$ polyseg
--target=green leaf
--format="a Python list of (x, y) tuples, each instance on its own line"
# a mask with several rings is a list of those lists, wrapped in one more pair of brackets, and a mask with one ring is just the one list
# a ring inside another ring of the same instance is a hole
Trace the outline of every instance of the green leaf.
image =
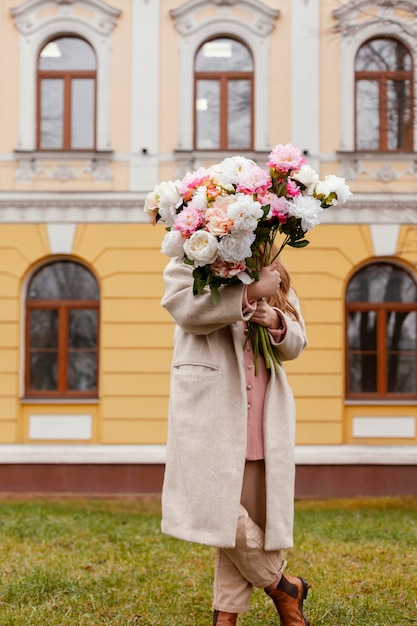
[(302, 248), (307, 246), (310, 242), (308, 240), (302, 239), (304, 240), (291, 241), (287, 242), (290, 247), (297, 248)]
[(211, 288), (211, 292), (210, 296), (211, 298), (211, 302), (215, 305), (217, 305), (219, 303), (220, 299), (220, 295), (219, 291), (217, 287), (212, 285)]

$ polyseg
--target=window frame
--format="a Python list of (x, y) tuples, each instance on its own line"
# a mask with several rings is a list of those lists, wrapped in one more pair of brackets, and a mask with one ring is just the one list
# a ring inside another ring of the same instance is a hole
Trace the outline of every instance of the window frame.
[[(388, 355), (389, 351), (387, 347), (387, 316), (389, 312), (399, 313), (410, 312), (416, 313), (416, 335), (414, 352), (417, 356), (417, 302), (386, 301), (382, 302), (371, 302), (349, 301), (345, 300), (345, 398), (349, 401), (386, 401), (417, 400), (417, 366), (415, 372), (415, 391), (411, 393), (388, 392)], [(376, 392), (352, 392), (349, 387), (350, 381), (350, 373), (349, 362), (351, 354), (363, 354), (367, 351), (360, 348), (352, 350), (349, 346), (349, 314), (356, 312), (374, 312), (376, 316), (376, 344), (375, 348), (376, 364)], [(354, 278), (356, 274), (370, 265), (378, 265), (378, 263), (372, 263), (359, 268), (351, 278), (349, 282)], [(403, 267), (397, 266), (411, 277), (416, 282), (415, 277)]]
[[(363, 70), (359, 71), (355, 69), (354, 105), (355, 107), (355, 131), (354, 135), (355, 147), (355, 152), (367, 152), (378, 153), (382, 152), (397, 153), (408, 153), (413, 150), (414, 138), (414, 65), (412, 51), (401, 41), (395, 37), (382, 35), (369, 38), (359, 46), (356, 52), (355, 59), (355, 63), (360, 50), (365, 46), (375, 40), (380, 39), (395, 41), (406, 49), (410, 56), (412, 65), (410, 70), (371, 71)], [(379, 147), (374, 149), (368, 148), (358, 148), (357, 143), (357, 94), (358, 82), (362, 80), (369, 80), (378, 84), (378, 106), (380, 118), (379, 133)], [(410, 86), (410, 92), (408, 101), (410, 112), (410, 122), (407, 137), (407, 147), (394, 149), (388, 148), (388, 124), (387, 117), (388, 113), (387, 100), (387, 83), (390, 81), (400, 81), (404, 82), (408, 81)]]
[[(220, 39), (233, 39), (246, 48), (252, 59), (253, 66), (254, 60), (250, 49), (245, 42), (229, 36), (219, 36), (206, 41), (197, 49), (194, 59), (194, 90), (193, 143), (193, 150), (212, 152), (217, 151), (232, 151), (241, 150), (248, 151), (254, 149), (254, 80), (255, 70), (239, 72), (235, 70), (229, 71), (199, 71), (195, 70), (195, 63), (197, 55), (205, 44)], [(198, 142), (197, 127), (197, 111), (196, 106), (198, 80), (217, 81), (220, 86), (220, 92), (219, 101), (220, 105), (219, 124), (219, 146), (212, 148), (206, 148), (202, 149), (197, 147)], [(229, 82), (237, 80), (247, 80), (250, 84), (250, 145), (246, 147), (236, 147), (230, 148), (228, 145), (228, 86)]]
[[(97, 57), (96, 52), (91, 44), (84, 38), (72, 33), (70, 34), (59, 34), (45, 42), (39, 51), (37, 64), (36, 111), (36, 148), (39, 152), (56, 153), (65, 152), (88, 153), (96, 150), (97, 138)], [(40, 59), (42, 50), (50, 43), (64, 37), (82, 40), (91, 47), (96, 59), (96, 70), (43, 70), (39, 68)], [(72, 81), (75, 79), (92, 79), (94, 83), (93, 122), (93, 145), (87, 148), (73, 148), (71, 145), (71, 126), (72, 120), (71, 101)], [(43, 79), (62, 79), (64, 84), (63, 105), (63, 123), (62, 148), (41, 147), (41, 87)]]
[[(37, 273), (49, 265), (53, 265), (55, 261), (40, 266), (32, 275), (26, 291), (25, 313), (25, 330), (24, 387), (24, 398), (64, 399), (89, 399), (98, 398), (99, 392), (99, 357), (100, 335), (100, 296), (97, 300), (51, 299), (29, 299), (27, 295), (31, 282)], [(68, 343), (68, 327), (70, 310), (92, 309), (97, 311), (97, 320), (95, 356), (96, 370), (96, 387), (93, 391), (69, 390), (67, 377), (68, 367), (68, 355), (70, 351)], [(56, 390), (42, 390), (30, 389), (30, 361), (31, 353), (30, 316), (31, 310), (58, 310), (57, 353), (57, 361), (58, 369)], [(69, 259), (61, 259), (80, 265), (94, 276), (90, 269), (77, 261)]]

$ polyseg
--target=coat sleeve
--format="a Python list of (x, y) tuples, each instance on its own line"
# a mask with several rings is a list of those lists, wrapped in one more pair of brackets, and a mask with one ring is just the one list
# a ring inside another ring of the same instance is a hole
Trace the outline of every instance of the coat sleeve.
[(197, 335), (208, 334), (227, 326), (237, 321), (250, 319), (251, 313), (243, 314), (242, 309), (242, 303), (244, 288), (243, 284), (231, 284), (220, 288), (220, 300), (217, 306), (213, 304), (210, 297), (210, 292), (207, 287), (202, 294), (194, 295), (192, 287), (193, 285), (192, 266), (186, 265), (180, 257), (170, 260), (164, 271), (165, 291), (160, 304), (169, 312), (175, 323), (188, 333)]
[(284, 337), (279, 343), (275, 343), (271, 334), (272, 344), (277, 355), (281, 361), (292, 360), (298, 357), (307, 345), (307, 340), (304, 320), (301, 314), (299, 302), (294, 290), (290, 289), (289, 299), (291, 303), (297, 311), (300, 319), (296, 320), (278, 308), (278, 310), (284, 321), (286, 329)]

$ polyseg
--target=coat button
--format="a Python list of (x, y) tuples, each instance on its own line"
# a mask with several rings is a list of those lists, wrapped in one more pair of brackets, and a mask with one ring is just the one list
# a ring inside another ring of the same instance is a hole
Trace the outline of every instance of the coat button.
[(252, 364), (249, 363), (247, 366), (247, 369), (250, 369), (248, 370), (252, 369)]
[(248, 384), (246, 388), (248, 389), (246, 390), (251, 390), (252, 389), (252, 385), (250, 384)]
[(250, 403), (249, 402), (247, 405), (248, 411), (251, 407)]

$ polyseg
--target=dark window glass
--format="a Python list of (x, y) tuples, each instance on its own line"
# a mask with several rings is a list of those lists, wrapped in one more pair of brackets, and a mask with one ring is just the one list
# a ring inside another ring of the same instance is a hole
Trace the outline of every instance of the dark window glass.
[(379, 263), (366, 266), (358, 271), (349, 283), (346, 294), (347, 372), (347, 396), (354, 398), (414, 398), (417, 394), (417, 382), (416, 361), (417, 287), (414, 277), (402, 268), (393, 264)]
[(34, 275), (28, 286), (27, 304), (26, 379), (26, 394), (33, 396), (97, 396), (97, 379), (99, 291), (96, 279), (89, 270), (80, 264), (70, 261), (58, 261), (44, 266)]
[(194, 143), (196, 149), (219, 149), (223, 150), (250, 149), (253, 144), (253, 61), (250, 51), (241, 43), (235, 40), (226, 38), (218, 38), (204, 44), (197, 53), (195, 61), (195, 139)]
[(97, 281), (90, 271), (80, 264), (68, 261), (60, 261), (47, 265), (40, 269), (34, 276), (30, 284), (27, 297), (31, 300), (98, 300), (99, 296)]
[(361, 150), (409, 151), (413, 150), (413, 68), (411, 55), (405, 46), (397, 40), (386, 38), (376, 38), (364, 44), (358, 51), (355, 65), (356, 87), (356, 149)]
[(78, 150), (93, 149), (95, 145), (95, 101), (96, 79), (96, 57), (93, 49), (85, 40), (75, 37), (61, 37), (48, 42), (40, 52), (38, 68), (38, 87), (39, 91), (38, 118), (38, 148), (42, 150)]

